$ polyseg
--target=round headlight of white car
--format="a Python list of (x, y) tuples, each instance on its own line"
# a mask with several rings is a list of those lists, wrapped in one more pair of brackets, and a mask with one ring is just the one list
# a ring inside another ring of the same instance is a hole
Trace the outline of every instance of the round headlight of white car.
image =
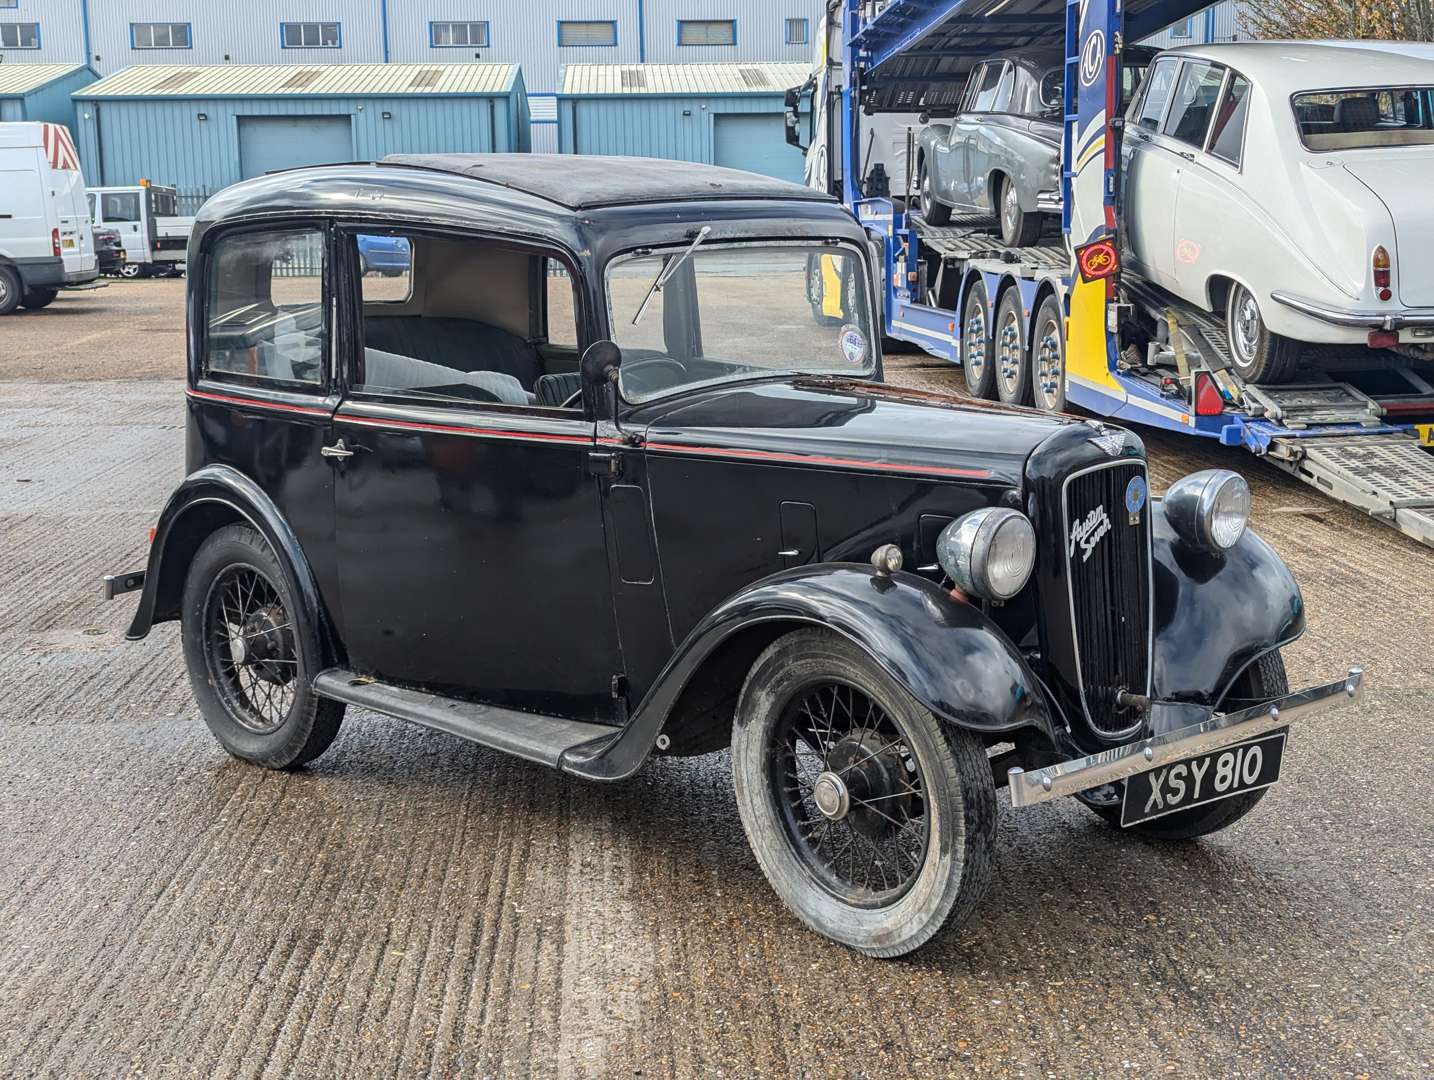
[(1251, 502), (1249, 488), (1242, 476), (1227, 470), (1203, 470), (1186, 476), (1170, 486), (1163, 499), (1165, 514), (1175, 532), (1187, 543), (1199, 549), (1218, 554), (1230, 549), (1239, 541), (1247, 525)]
[(943, 570), (961, 590), (991, 600), (1004, 600), (1014, 596), (1024, 587), (1033, 568), (1036, 552), (1034, 527), (1025, 515), (1014, 509), (992, 507), (973, 511), (950, 523), (939, 534), (936, 546), (937, 559)]

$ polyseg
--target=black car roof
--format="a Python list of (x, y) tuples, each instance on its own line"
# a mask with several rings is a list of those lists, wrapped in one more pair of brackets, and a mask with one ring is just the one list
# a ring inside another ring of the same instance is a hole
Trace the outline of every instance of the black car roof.
[(386, 157), (379, 164), (445, 172), (493, 184), (531, 195), (572, 210), (662, 202), (775, 198), (820, 201), (835, 201), (822, 191), (786, 181), (717, 166), (653, 158), (558, 154), (454, 154), (432, 155), (397, 154)]

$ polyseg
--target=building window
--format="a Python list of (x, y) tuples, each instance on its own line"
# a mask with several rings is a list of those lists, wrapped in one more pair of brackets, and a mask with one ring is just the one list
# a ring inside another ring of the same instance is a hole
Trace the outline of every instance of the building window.
[(0, 25), (0, 47), (14, 49), (38, 49), (40, 38), (39, 23), (5, 23)]
[(559, 20), (558, 25), (558, 46), (563, 47), (610, 47), (617, 45), (617, 23), (613, 21), (591, 21)]
[(130, 23), (132, 47), (138, 49), (188, 49), (192, 47), (192, 35), (190, 23)]
[(785, 42), (790, 45), (805, 45), (809, 43), (809, 20), (805, 18), (786, 18), (785, 23)]
[(735, 46), (737, 42), (736, 20), (678, 20), (678, 46)]
[(340, 24), (336, 22), (281, 22), (281, 48), (339, 48), (341, 43)]
[(471, 47), (486, 48), (490, 46), (489, 23), (485, 21), (434, 21), (429, 23), (430, 33), (430, 46), (435, 47)]
[(0, 9), (14, 9), (18, 8), (18, 0), (0, 0)]
[(1173, 39), (1190, 39), (1193, 35), (1193, 16), (1188, 16), (1183, 20), (1171, 26), (1170, 34)]

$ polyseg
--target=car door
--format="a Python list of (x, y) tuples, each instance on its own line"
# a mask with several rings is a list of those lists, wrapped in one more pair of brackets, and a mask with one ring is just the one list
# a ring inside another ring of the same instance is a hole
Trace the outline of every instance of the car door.
[(143, 264), (150, 260), (142, 227), (143, 218), (141, 192), (136, 190), (100, 192), (100, 202), (105, 224), (119, 232), (128, 262)]
[[(557, 350), (547, 338), (548, 281), (567, 293), (565, 320), (574, 320), (572, 277), (546, 275), (549, 255), (510, 242), (403, 230), (412, 259), (405, 273), (359, 275), (358, 234), (350, 233), (344, 257), (352, 341), (345, 351), (346, 395), (335, 417), (335, 524), (343, 606), (343, 637), (351, 668), (370, 675), (518, 709), (599, 722), (612, 719), (621, 664), (615, 628), (599, 482), (593, 471), (595, 422), (582, 408), (562, 404), (576, 388), (577, 346)], [(556, 387), (543, 382), (554, 364), (570, 377)]]
[(977, 99), (977, 109), (973, 112), (971, 129), (965, 141), (964, 178), (967, 205), (983, 214), (994, 214), (997, 195), (990, 190), (989, 178), (1003, 151), (1003, 133), (1000, 117), (1011, 108), (1014, 85), (1014, 64), (1009, 61), (990, 65), (995, 70), (994, 85), (985, 85)]
[(952, 122), (948, 137), (938, 149), (938, 170), (933, 179), (943, 200), (954, 207), (967, 210), (973, 209), (967, 164), (968, 143), (979, 127), (981, 120), (978, 109), (994, 98), (995, 85), (999, 82), (1002, 64), (994, 61), (981, 64), (972, 73), (961, 111)]
[(1198, 250), (1211, 228), (1211, 222), (1194, 220), (1181, 212), (1179, 204), (1186, 174), (1196, 168), (1215, 114), (1226, 69), (1220, 65), (1198, 60), (1188, 60), (1183, 63), (1171, 103), (1157, 139), (1164, 160), (1173, 162), (1170, 190), (1175, 194), (1168, 218), (1170, 226), (1169, 237), (1155, 253), (1157, 280), (1165, 287), (1194, 302), (1201, 300), (1198, 295), (1186, 295), (1181, 288), (1181, 275), (1176, 268), (1191, 263), (1192, 251)]
[[(1182, 168), (1175, 229), (1175, 293), (1195, 303), (1207, 302), (1206, 285), (1212, 271), (1243, 269), (1261, 264), (1273, 245), (1264, 225), (1251, 212), (1247, 194), (1241, 185), (1245, 130), (1251, 87), (1249, 80), (1235, 71), (1227, 72), (1206, 140), (1194, 161)], [(1210, 223), (1219, 221), (1221, 226), (1213, 229)]]
[(1122, 169), (1125, 260), (1129, 267), (1150, 280), (1162, 283), (1161, 267), (1173, 261), (1175, 203), (1177, 199), (1179, 170), (1184, 161), (1160, 133), (1179, 77), (1180, 61), (1175, 57), (1162, 57), (1155, 62), (1128, 116), (1122, 146)]

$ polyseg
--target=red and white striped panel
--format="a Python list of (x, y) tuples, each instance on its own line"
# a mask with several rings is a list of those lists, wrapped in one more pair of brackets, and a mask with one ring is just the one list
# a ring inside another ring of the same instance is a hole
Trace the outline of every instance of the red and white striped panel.
[(44, 153), (51, 168), (60, 171), (80, 171), (80, 164), (77, 151), (67, 128), (62, 125), (50, 123), (42, 123)]

